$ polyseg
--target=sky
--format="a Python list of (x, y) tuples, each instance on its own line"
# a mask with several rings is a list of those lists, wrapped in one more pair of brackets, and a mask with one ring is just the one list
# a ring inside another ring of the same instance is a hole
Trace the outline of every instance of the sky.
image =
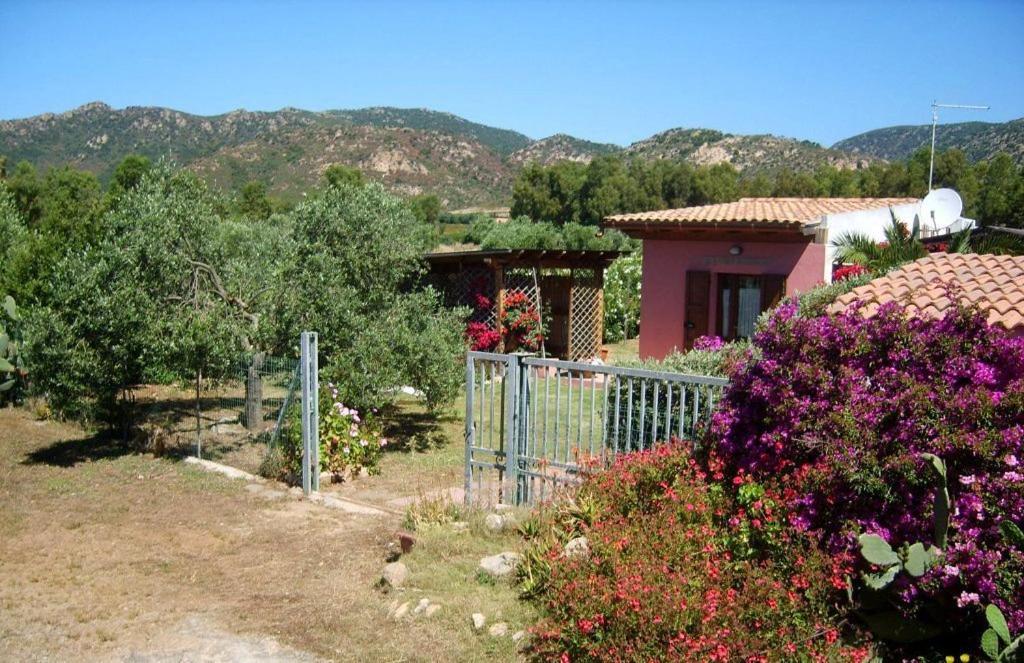
[(819, 0), (815, 2), (312, 2), (206, 2), (198, 0), (114, 2), (0, 0), (0, 120), (68, 110), (94, 100), (114, 106), (163, 106), (206, 116), (236, 109), (265, 110), (292, 107), (315, 110), (377, 106), (422, 107), (451, 112), (477, 122), (519, 131), (535, 139), (561, 132), (596, 141), (627, 144), (671, 127), (707, 127), (735, 133), (773, 133), (827, 144), (870, 129), (897, 124), (928, 124), (931, 101), (991, 105), (989, 112), (943, 111), (939, 121), (1003, 121), (1024, 116), (1024, 2), (887, 2)]

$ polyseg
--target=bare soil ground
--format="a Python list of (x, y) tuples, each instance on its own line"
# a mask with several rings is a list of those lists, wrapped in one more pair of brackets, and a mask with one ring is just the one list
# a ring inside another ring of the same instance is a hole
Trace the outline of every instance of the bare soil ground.
[[(373, 586), (383, 566), (382, 547), (400, 525), (400, 518), (351, 515), (297, 500), (270, 500), (245, 488), (246, 483), (210, 474), (175, 460), (126, 451), (124, 446), (71, 425), (36, 421), (25, 410), (0, 410), (0, 659), (15, 661), (313, 661), (489, 661), (515, 659), (512, 641), (476, 635), (469, 626), (472, 611), (508, 621), (513, 630), (524, 627), (533, 615), (508, 587), (481, 584), (474, 576), (479, 558), (515, 546), (513, 538), (486, 534), (476, 524), (467, 535), (454, 536), (442, 527), (419, 532), (417, 548), (403, 559), (412, 572), (406, 591), (386, 596)], [(458, 476), (458, 448), (400, 450), (386, 457), (383, 476), (340, 489), (379, 503), (449, 484)], [(437, 616), (396, 621), (389, 617), (389, 605), (424, 597), (443, 605)]]

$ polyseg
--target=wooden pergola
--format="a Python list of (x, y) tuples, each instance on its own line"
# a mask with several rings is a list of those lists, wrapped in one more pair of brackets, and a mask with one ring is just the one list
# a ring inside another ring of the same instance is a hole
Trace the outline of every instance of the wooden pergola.
[[(574, 360), (588, 360), (597, 356), (602, 345), (604, 308), (603, 293), (604, 269), (624, 252), (614, 251), (528, 249), (496, 249), (427, 254), (425, 258), (429, 266), (431, 283), (443, 293), (447, 306), (467, 306), (473, 310), (472, 320), (492, 325), (499, 332), (506, 297), (513, 292), (522, 292), (542, 314), (545, 326), (544, 354)], [(482, 310), (473, 297), (480, 292), (487, 293), (493, 305)]]

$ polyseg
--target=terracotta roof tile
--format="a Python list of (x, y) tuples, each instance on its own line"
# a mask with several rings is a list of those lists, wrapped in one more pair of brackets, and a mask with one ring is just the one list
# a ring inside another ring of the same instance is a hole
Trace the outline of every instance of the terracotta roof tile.
[(840, 311), (856, 301), (864, 300), (866, 304), (860, 311), (868, 316), (876, 314), (878, 305), (891, 301), (900, 301), (914, 314), (929, 317), (941, 317), (951, 304), (945, 290), (946, 284), (953, 283), (960, 287), (962, 298), (986, 311), (988, 323), (1013, 331), (1024, 332), (1024, 256), (1001, 256), (986, 254), (957, 254), (935, 253), (904, 266), (855, 289), (838, 298), (829, 310)]
[(677, 225), (738, 224), (754, 224), (773, 227), (801, 226), (818, 222), (823, 215), (882, 208), (918, 202), (916, 198), (743, 198), (736, 202), (608, 216), (604, 220), (604, 225), (610, 227), (632, 227), (658, 224)]

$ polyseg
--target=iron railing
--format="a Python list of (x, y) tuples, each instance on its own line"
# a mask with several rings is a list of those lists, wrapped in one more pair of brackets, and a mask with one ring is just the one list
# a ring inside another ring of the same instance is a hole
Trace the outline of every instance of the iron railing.
[(529, 355), (468, 352), (466, 361), (465, 498), (467, 502), (530, 504), (550, 498), (559, 487), (577, 482), (586, 468), (608, 465), (618, 454), (645, 449), (672, 438), (695, 440), (728, 381), (723, 378), (537, 358)]

